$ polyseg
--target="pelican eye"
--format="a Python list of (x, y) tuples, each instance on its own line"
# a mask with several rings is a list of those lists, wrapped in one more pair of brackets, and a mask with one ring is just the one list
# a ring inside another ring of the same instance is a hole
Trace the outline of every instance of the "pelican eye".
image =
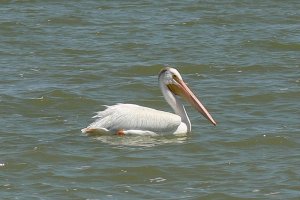
[(175, 82), (178, 83), (180, 80), (179, 76), (175, 74), (173, 74), (172, 77)]

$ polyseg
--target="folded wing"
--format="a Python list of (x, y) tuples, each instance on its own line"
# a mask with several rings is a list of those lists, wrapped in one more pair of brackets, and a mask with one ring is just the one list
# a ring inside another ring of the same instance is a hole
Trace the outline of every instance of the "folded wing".
[(153, 109), (132, 104), (116, 104), (118, 105), (109, 106), (103, 111), (98, 112), (96, 116), (93, 117), (98, 119), (87, 127), (87, 129), (94, 129), (105, 130), (108, 132), (115, 132), (119, 130), (133, 130), (148, 131), (156, 133), (174, 133), (181, 123), (181, 117), (177, 115), (170, 113)]

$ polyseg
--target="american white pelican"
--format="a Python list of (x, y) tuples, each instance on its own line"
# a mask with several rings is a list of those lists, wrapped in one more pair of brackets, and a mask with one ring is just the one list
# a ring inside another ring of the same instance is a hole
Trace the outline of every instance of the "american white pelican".
[(120, 135), (132, 134), (137, 135), (152, 135), (172, 133), (173, 134), (185, 134), (191, 131), (191, 124), (187, 114), (179, 96), (187, 101), (198, 111), (214, 125), (216, 125), (216, 123), (204, 106), (192, 92), (185, 83), (177, 70), (169, 67), (165, 67), (160, 72), (158, 78), (161, 90), (165, 99), (175, 112), (175, 114), (133, 104), (120, 104), (109, 106), (103, 111), (98, 112), (94, 118), (99, 118), (86, 128), (82, 129), (82, 132), (88, 134), (88, 135), (110, 133)]

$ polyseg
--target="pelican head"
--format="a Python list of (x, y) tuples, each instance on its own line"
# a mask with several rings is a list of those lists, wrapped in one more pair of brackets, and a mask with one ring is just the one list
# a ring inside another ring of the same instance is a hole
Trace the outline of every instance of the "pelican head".
[(167, 101), (175, 111), (175, 113), (178, 108), (178, 102), (177, 97), (179, 96), (188, 102), (199, 112), (208, 120), (214, 125), (216, 125), (216, 123), (212, 117), (207, 110), (200, 101), (189, 88), (185, 82), (183, 80), (179, 72), (174, 68), (168, 67), (164, 67), (161, 71), (159, 75), (159, 80), (162, 91)]

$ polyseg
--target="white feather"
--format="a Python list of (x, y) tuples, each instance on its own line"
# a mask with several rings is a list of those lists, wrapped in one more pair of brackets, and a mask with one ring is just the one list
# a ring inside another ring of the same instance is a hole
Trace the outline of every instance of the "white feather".
[[(119, 130), (125, 130), (127, 134), (143, 134), (152, 135), (156, 133), (175, 133), (178, 128), (181, 124), (181, 117), (177, 115), (170, 113), (136, 105), (134, 104), (116, 104), (118, 105), (109, 106), (103, 111), (98, 112), (93, 118), (99, 118), (87, 127), (87, 129), (96, 129), (102, 132), (101, 130), (106, 131), (112, 132), (116, 132)], [(81, 131), (85, 132), (85, 128)]]

